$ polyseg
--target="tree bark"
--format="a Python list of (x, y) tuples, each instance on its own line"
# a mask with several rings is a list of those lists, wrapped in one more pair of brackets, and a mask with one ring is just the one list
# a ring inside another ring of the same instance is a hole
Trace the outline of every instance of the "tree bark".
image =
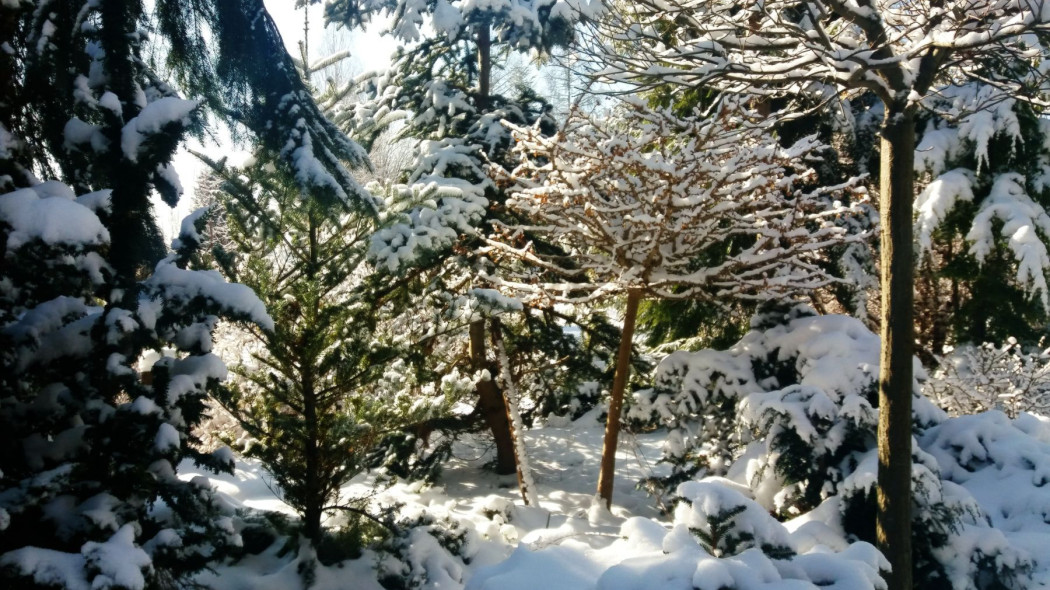
[(475, 371), (488, 370), (488, 377), (480, 379), (475, 385), (479, 397), (477, 409), (492, 434), (496, 450), (496, 473), (503, 475), (517, 473), (517, 467), (514, 450), (514, 443), (504, 399), (496, 381), (496, 367), (487, 362), (485, 342), (485, 319), (472, 321), (469, 328), (471, 363)]
[(523, 438), (524, 433), (518, 430), (521, 426), (521, 420), (516, 403), (516, 389), (512, 380), (513, 378), (502, 335), (501, 321), (497, 318), (492, 318), (490, 331), (492, 343), (502, 377), (502, 390), (509, 432), (514, 451), (515, 465), (519, 488), (525, 505), (538, 504), (530, 475), (525, 473), (528, 462), (525, 456), (525, 450)]
[[(320, 418), (317, 411), (318, 398), (314, 373), (314, 362), (315, 336), (312, 330), (304, 327), (301, 337), (303, 346), (300, 351), (300, 384), (302, 388), (303, 417), (305, 424), (304, 458), (305, 462), (305, 484), (303, 524), (305, 535), (316, 548), (321, 540), (321, 518), (327, 498), (323, 492), (320, 446)], [(311, 283), (315, 280), (318, 270), (319, 249), (318, 242), (318, 224), (312, 206), (308, 211), (308, 220), (309, 258), (305, 266), (306, 280)], [(313, 318), (317, 318), (319, 300), (302, 302), (309, 307), (303, 311)], [(310, 322), (304, 324), (309, 327)]]
[(888, 104), (881, 139), (881, 298), (882, 309), (879, 395), (877, 500), (876, 535), (878, 547), (889, 561), (892, 569), (888, 582), (888, 590), (912, 590), (911, 510), (912, 506), (911, 471), (913, 352), (914, 347), (912, 218), (915, 134), (915, 123), (912, 114), (905, 108), (894, 109)]
[(319, 432), (316, 408), (316, 398), (311, 384), (307, 384), (304, 390), (303, 405), (306, 436), (304, 452), (305, 466), (305, 503), (303, 517), (303, 535), (316, 547), (321, 539), (321, 520), (325, 499), (321, 491), (320, 456), (318, 445)]
[[(477, 381), (476, 388), (479, 396), (478, 409), (492, 434), (497, 452), (496, 463), (496, 473), (501, 474), (517, 473), (517, 465), (514, 452), (514, 443), (505, 402), (496, 380), (499, 368), (487, 362), (485, 347), (485, 319), (471, 321), (469, 332), (472, 367), (475, 371), (487, 368), (490, 378)], [(491, 63), (491, 38), (489, 22), (486, 20), (478, 25), (477, 42), (478, 58), (478, 96), (477, 107), (479, 111), (487, 110), (490, 91)]]
[(490, 94), (491, 74), (491, 39), (490, 26), (488, 20), (484, 20), (479, 26), (477, 43), (478, 55), (478, 82), (479, 86), (478, 91), (478, 111), (485, 111), (488, 107), (488, 103)]
[(607, 508), (611, 508), (615, 467), (615, 456), (617, 448), (624, 394), (629, 374), (633, 335), (639, 303), (641, 299), (641, 290), (631, 289), (628, 293), (622, 333), (618, 353), (613, 385), (610, 395), (609, 407), (605, 431), (598, 485), (598, 494), (605, 502)]

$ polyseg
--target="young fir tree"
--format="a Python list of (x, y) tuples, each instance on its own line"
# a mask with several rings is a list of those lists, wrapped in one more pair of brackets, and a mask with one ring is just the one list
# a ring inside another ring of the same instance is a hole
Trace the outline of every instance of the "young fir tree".
[[(554, 130), (547, 106), (532, 89), (517, 87), (509, 97), (492, 92), (493, 57), (501, 51), (544, 51), (570, 40), (581, 8), (588, 10), (592, 2), (509, 0), (488, 3), (450, 2), (417, 3), (400, 0), (338, 0), (327, 5), (329, 21), (356, 27), (384, 14), (391, 17), (388, 33), (407, 44), (396, 53), (391, 71), (377, 80), (374, 103), (356, 111), (358, 134), (377, 133), (381, 127), (367, 126), (399, 116), (404, 122), (399, 137), (413, 139), (418, 153), (404, 187), (392, 190), (387, 201), (394, 222), (377, 233), (369, 257), (381, 271), (397, 274), (413, 273), (419, 277), (415, 288), (426, 292), (440, 304), (434, 315), (456, 315), (463, 327), (442, 326), (444, 347), (466, 340), (469, 344), (464, 360), (476, 377), (477, 407), (465, 424), (482, 420), (495, 438), (497, 473), (515, 473), (514, 442), (500, 381), (491, 377), (502, 374), (493, 335), (504, 332), (493, 323), (513, 309), (487, 300), (476, 275), (478, 268), (490, 263), (475, 252), (488, 221), (505, 214), (502, 205), (506, 195), (487, 177), (486, 166), (490, 163), (513, 168), (510, 136), (502, 121), (529, 126), (539, 121), (548, 132)], [(558, 347), (543, 339), (556, 330), (531, 331), (518, 333), (519, 351), (509, 350), (511, 358)], [(531, 316), (516, 323), (527, 329), (536, 324), (549, 329), (562, 320), (544, 312), (523, 310)], [(432, 29), (434, 36), (424, 37), (421, 31)]]
[[(0, 6), (1, 66), (6, 84), (0, 95), (0, 438), (8, 451), (0, 463), (0, 575), (11, 587), (117, 587), (133, 589), (174, 586), (240, 541), (229, 521), (220, 512), (207, 488), (178, 479), (174, 469), (185, 458), (219, 469), (233, 467), (229, 453), (200, 453), (191, 432), (203, 417), (205, 395), (227, 376), (225, 366), (212, 353), (211, 331), (220, 316), (273, 328), (261, 302), (244, 286), (227, 283), (215, 273), (195, 270), (200, 216), (193, 216), (167, 256), (151, 215), (150, 196), (155, 191), (173, 205), (182, 190), (169, 162), (178, 144), (199, 116), (199, 100), (183, 100), (151, 69), (149, 59), (163, 44), (152, 43), (143, 3), (132, 0), (101, 0), (80, 2), (8, 2)], [(156, 2), (157, 15), (180, 15), (163, 27), (176, 55), (173, 25), (202, 36), (199, 19), (215, 16), (201, 3)], [(280, 119), (267, 130), (295, 131), (297, 122)], [(265, 12), (240, 15), (269, 22)]]
[(243, 169), (221, 169), (222, 184), (214, 195), (223, 213), (224, 237), (212, 250), (225, 275), (254, 289), (275, 319), (275, 330), (254, 329), (242, 354), (251, 358), (231, 368), (238, 377), (216, 397), (236, 417), (253, 441), (246, 454), (259, 458), (275, 478), (284, 499), (303, 516), (303, 536), (316, 546), (323, 540), (321, 524), (324, 513), (359, 510), (339, 497), (340, 488), (361, 471), (383, 436), (420, 413), (410, 402), (383, 389), (388, 364), (401, 355), (377, 331), (381, 307), (376, 300), (382, 284), (368, 278), (365, 258), (372, 220), (316, 199), (303, 199), (292, 179), (282, 176), (270, 162), (259, 158)]

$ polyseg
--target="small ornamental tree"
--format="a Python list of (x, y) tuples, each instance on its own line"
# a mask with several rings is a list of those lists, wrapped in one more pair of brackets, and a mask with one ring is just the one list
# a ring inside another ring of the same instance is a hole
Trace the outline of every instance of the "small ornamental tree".
[[(627, 101), (611, 120), (601, 124), (576, 114), (556, 137), (548, 138), (533, 129), (515, 128), (516, 152), (523, 161), (510, 178), (515, 184), (508, 206), (529, 221), (502, 227), (502, 239), (489, 241), (493, 251), (527, 260), (533, 268), (521, 276), (489, 277), (493, 281), (535, 299), (582, 303), (618, 294), (626, 294), (626, 310), (610, 402), (598, 492), (611, 505), (615, 455), (623, 396), (629, 370), (632, 337), (639, 303), (645, 297), (665, 299), (788, 296), (797, 291), (820, 287), (833, 281), (814, 261), (820, 249), (848, 238), (834, 219), (851, 211), (829, 196), (846, 192), (847, 186), (805, 192), (795, 187), (813, 174), (805, 159), (819, 145), (809, 137), (785, 149), (771, 136), (769, 124), (739, 105), (724, 102), (712, 116), (683, 118)], [(538, 248), (524, 236), (538, 236), (558, 250)]]

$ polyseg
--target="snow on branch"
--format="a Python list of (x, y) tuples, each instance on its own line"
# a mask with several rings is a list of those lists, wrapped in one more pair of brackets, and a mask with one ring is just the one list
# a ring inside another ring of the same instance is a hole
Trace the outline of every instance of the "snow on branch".
[(970, 251), (981, 263), (995, 246), (997, 240), (993, 227), (997, 221), (1003, 223), (999, 235), (1006, 241), (1018, 264), (1017, 279), (1019, 283), (1026, 286), (1033, 295), (1038, 293), (1045, 309), (1050, 309), (1046, 277), (1046, 269), (1050, 268), (1050, 257), (1043, 237), (1050, 236), (1050, 217), (1042, 206), (1028, 195), (1024, 178), (1018, 173), (1006, 173), (998, 176), (993, 183), (989, 197), (983, 202), (966, 237), (972, 243)]
[[(991, 79), (1010, 92), (1036, 98), (1030, 90), (1046, 83), (1046, 71), (1038, 66), (1045, 51), (1037, 34), (1050, 27), (1050, 3), (1001, 0), (891, 2), (887, 1), (823, 0), (801, 4), (787, 0), (732, 1), (639, 0), (610, 13), (599, 28), (614, 41), (608, 50), (591, 53), (591, 57), (609, 79), (649, 88), (668, 82), (680, 85), (714, 85), (734, 93), (806, 95), (814, 85), (830, 85), (846, 91), (874, 91), (885, 102), (916, 104), (931, 88), (940, 73), (950, 68), (959, 79)], [(995, 64), (1008, 61), (1032, 64), (1030, 68), (997, 76)]]
[(387, 33), (404, 42), (418, 41), (424, 35), (423, 30), (432, 29), (437, 35), (456, 40), (471, 34), (472, 25), (489, 20), (497, 38), (510, 45), (525, 49), (542, 45), (549, 46), (551, 37), (555, 37), (572, 27), (579, 19), (594, 18), (604, 10), (604, 3), (598, 0), (437, 0), (430, 2), (419, 2), (415, 0), (331, 0), (326, 7), (326, 16), (329, 22), (335, 22), (352, 27), (367, 23), (377, 17), (387, 23)]
[[(667, 111), (654, 111), (637, 102), (626, 101), (610, 120), (599, 122), (574, 113), (565, 129), (555, 137), (544, 137), (538, 130), (511, 126), (518, 143), (514, 149), (523, 163), (504, 180), (514, 183), (507, 206), (528, 221), (518, 225), (497, 227), (502, 237), (488, 242), (493, 255), (504, 254), (529, 261), (531, 269), (520, 275), (489, 279), (540, 300), (579, 301), (636, 288), (659, 298), (787, 295), (833, 282), (819, 263), (822, 249), (852, 240), (838, 220), (856, 214), (867, 193), (851, 184), (816, 189), (805, 186), (815, 175), (807, 163), (819, 145), (811, 136), (787, 147), (777, 144), (770, 123), (738, 103), (723, 102), (713, 117), (678, 117)], [(541, 235), (553, 248), (537, 249), (530, 238)]]
[[(407, 185), (398, 185), (391, 188), (387, 206), (388, 217), (383, 228), (374, 234), (368, 257), (377, 267), (390, 272), (402, 271), (452, 246), (460, 235), (476, 233), (475, 226), (485, 213), (488, 202), (484, 192), (492, 186), (478, 168), (477, 146), (468, 144), (458, 139), (422, 141), (417, 159), (417, 168)], [(474, 182), (452, 176), (457, 171), (467, 170), (478, 180)]]

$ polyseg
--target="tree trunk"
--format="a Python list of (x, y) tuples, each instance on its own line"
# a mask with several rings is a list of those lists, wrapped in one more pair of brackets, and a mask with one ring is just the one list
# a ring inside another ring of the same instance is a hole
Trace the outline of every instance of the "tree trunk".
[(881, 283), (882, 309), (879, 395), (877, 500), (876, 535), (878, 546), (893, 568), (888, 581), (888, 590), (912, 590), (911, 491), (912, 396), (914, 335), (913, 312), (913, 260), (912, 227), (915, 128), (914, 117), (904, 109), (895, 109), (888, 106), (882, 131), (881, 148)]
[(517, 477), (520, 491), (525, 505), (538, 505), (538, 500), (533, 479), (530, 472), (523, 439), (524, 433), (518, 405), (518, 397), (502, 335), (501, 321), (494, 317), (491, 321), (491, 340), (500, 370), (500, 379), (508, 423), (508, 428), (513, 445)]
[(304, 450), (305, 468), (305, 485), (303, 523), (303, 534), (316, 547), (321, 539), (321, 517), (325, 499), (321, 492), (320, 455), (318, 446), (319, 432), (318, 416), (316, 409), (316, 396), (313, 390), (312, 380), (308, 378), (304, 384), (303, 397), (303, 416), (305, 424), (305, 446)]
[[(304, 427), (305, 486), (303, 523), (305, 535), (316, 548), (321, 540), (321, 517), (327, 499), (323, 491), (320, 443), (321, 431), (317, 406), (319, 398), (315, 381), (316, 335), (311, 328), (304, 328), (300, 335), (302, 345), (299, 351), (300, 383), (302, 390), (302, 400)], [(319, 268), (319, 243), (318, 232), (319, 222), (315, 216), (315, 208), (309, 207), (308, 214), (309, 258), (305, 265), (306, 282), (313, 283), (316, 279)], [(304, 325), (311, 326), (319, 313), (319, 300), (313, 299), (303, 302)]]
[[(514, 442), (503, 396), (496, 381), (498, 373), (498, 367), (489, 364), (486, 359), (485, 342), (485, 319), (472, 321), (469, 329), (472, 366), (474, 370), (488, 369), (490, 378), (477, 381), (476, 388), (479, 396), (478, 409), (492, 434), (497, 452), (496, 463), (496, 473), (504, 475), (518, 472), (514, 451)], [(485, 20), (478, 25), (477, 47), (478, 53), (478, 96), (477, 107), (479, 111), (487, 110), (490, 91), (491, 63), (491, 38), (489, 21)]]
[(484, 20), (479, 26), (477, 43), (478, 55), (478, 111), (485, 111), (488, 107), (488, 102), (490, 94), (491, 74), (491, 39), (490, 26), (488, 20)]
[(492, 434), (496, 449), (496, 473), (503, 475), (517, 473), (517, 467), (514, 451), (514, 443), (505, 403), (496, 381), (497, 374), (495, 368), (487, 362), (485, 343), (485, 319), (472, 321), (469, 328), (471, 363), (475, 371), (488, 370), (488, 377), (480, 379), (476, 384), (479, 399), (477, 409)]
[(607, 508), (611, 508), (615, 467), (615, 457), (618, 441), (623, 398), (631, 366), (630, 362), (632, 347), (632, 341), (638, 307), (641, 299), (641, 291), (632, 288), (628, 293), (623, 327), (615, 371), (613, 386), (611, 392), (603, 446), (598, 486), (598, 494), (605, 502)]

